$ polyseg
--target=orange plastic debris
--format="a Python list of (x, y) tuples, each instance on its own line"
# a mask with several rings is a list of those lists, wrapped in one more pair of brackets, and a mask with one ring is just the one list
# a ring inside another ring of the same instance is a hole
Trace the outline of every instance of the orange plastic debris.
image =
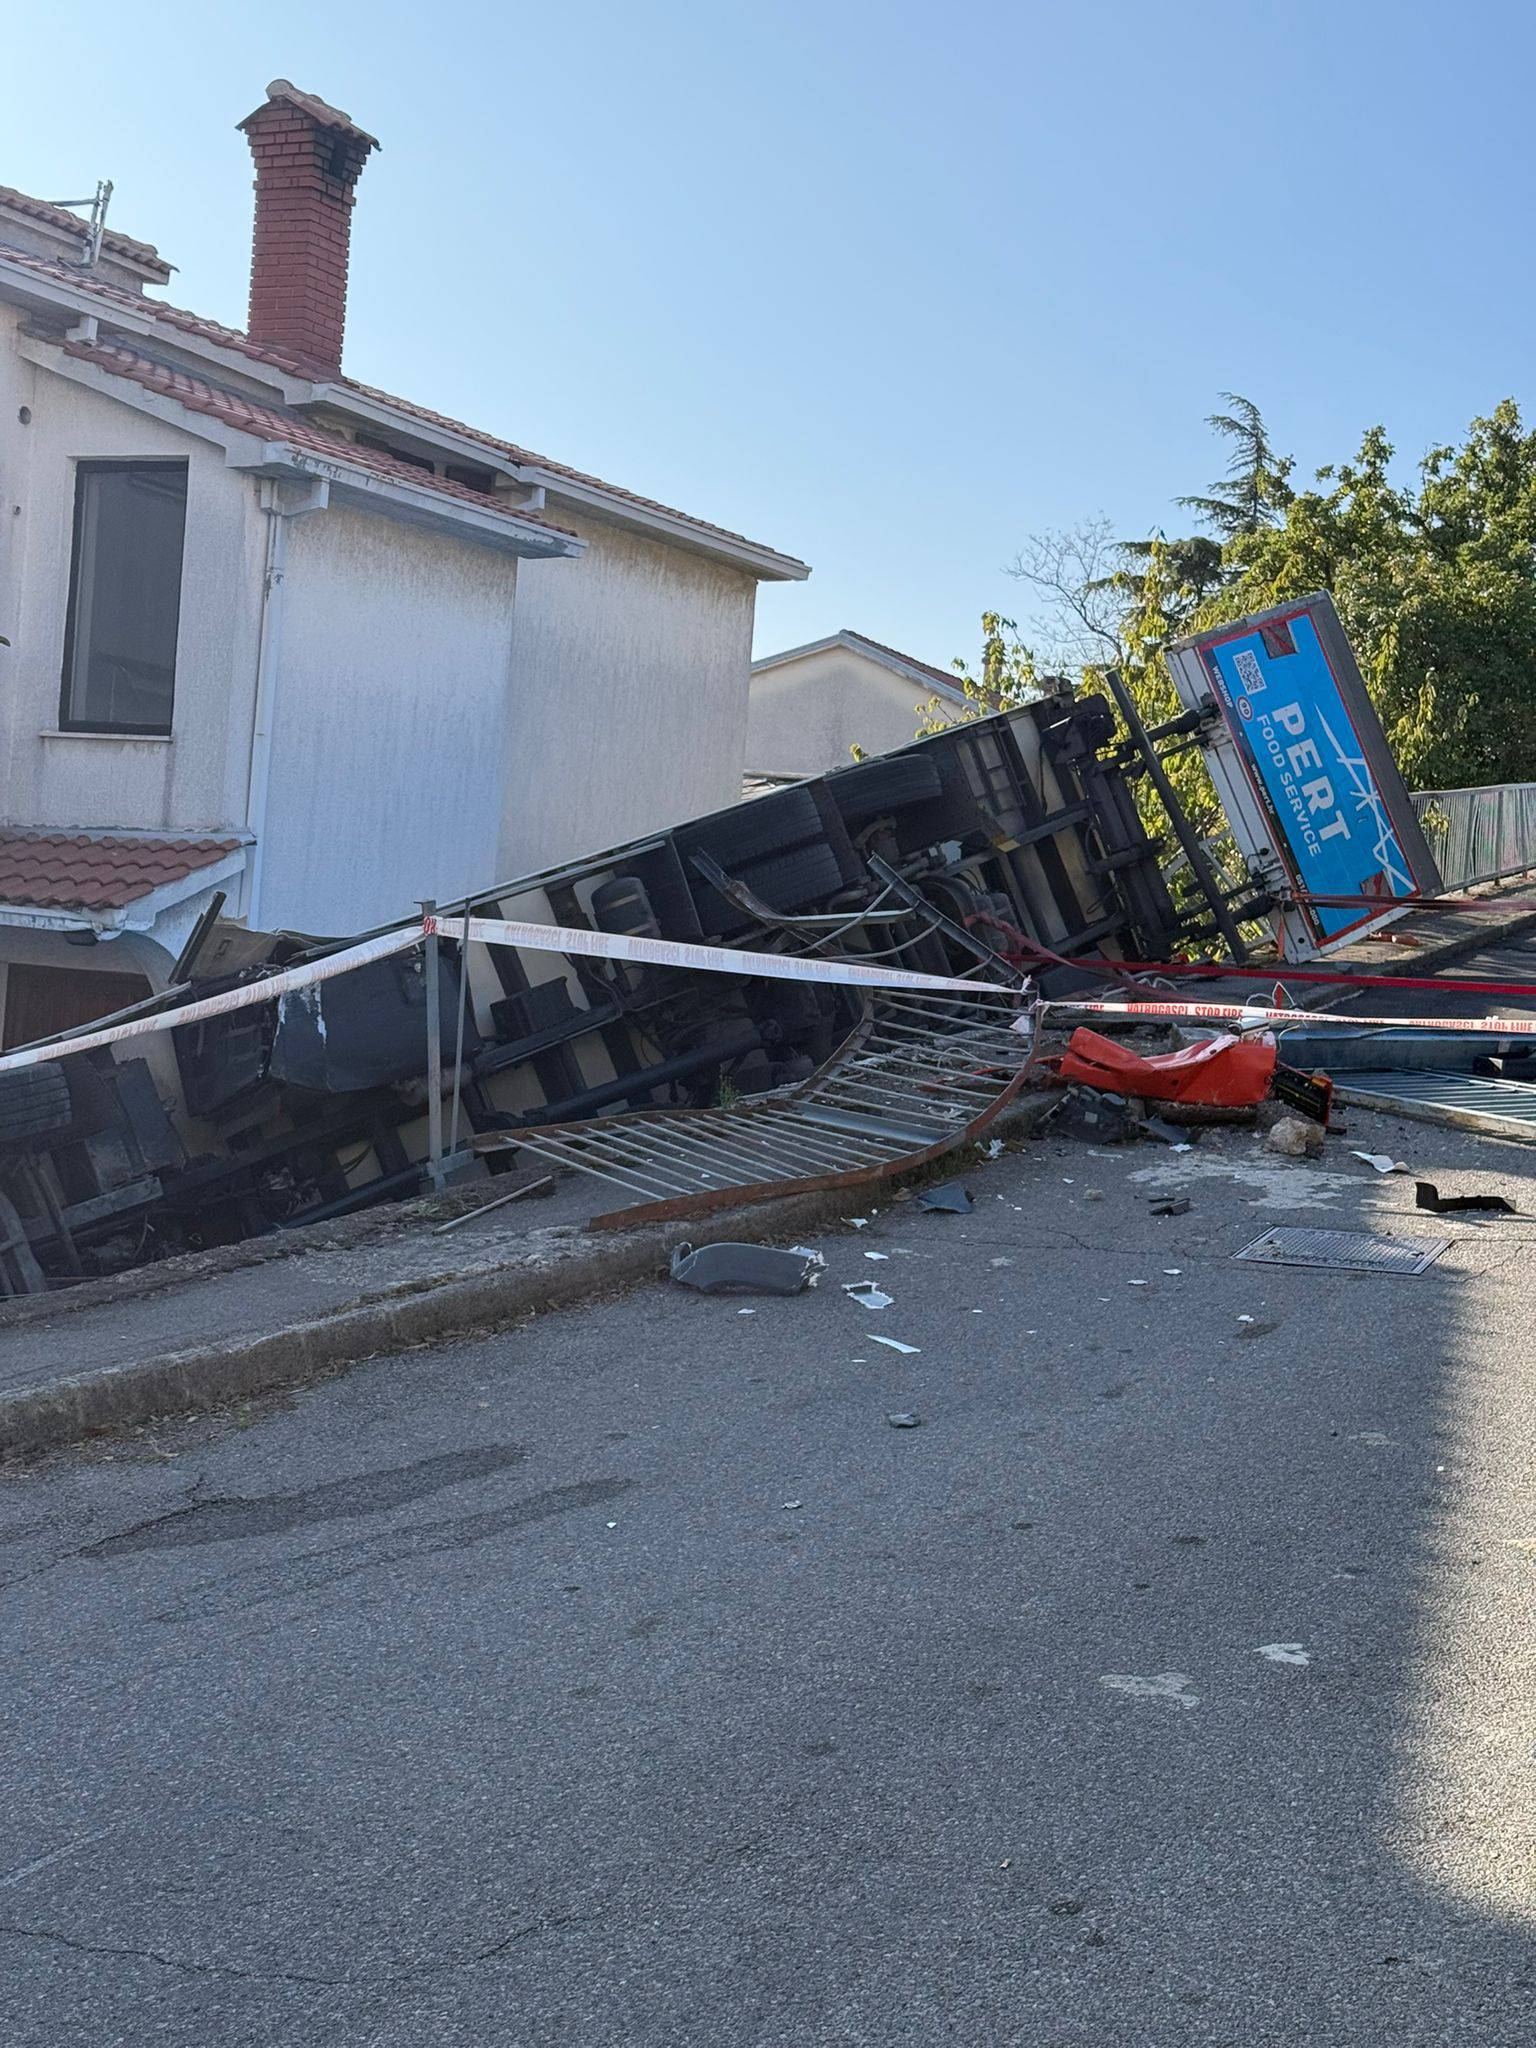
[(1124, 1095), (1212, 1107), (1254, 1106), (1268, 1096), (1277, 1061), (1277, 1047), (1271, 1034), (1241, 1038), (1224, 1034), (1168, 1054), (1144, 1055), (1081, 1026), (1075, 1030), (1059, 1063), (1059, 1078)]

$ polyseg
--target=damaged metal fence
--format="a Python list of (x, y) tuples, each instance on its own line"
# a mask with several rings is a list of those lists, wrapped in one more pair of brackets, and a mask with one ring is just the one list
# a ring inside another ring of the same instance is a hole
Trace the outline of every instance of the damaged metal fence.
[(1483, 787), (1416, 792), (1411, 801), (1446, 888), (1460, 888), (1536, 871), (1536, 783), (1518, 783)]
[(631, 1197), (624, 1207), (592, 1219), (597, 1228), (701, 1214), (771, 1196), (863, 1184), (917, 1167), (981, 1135), (1020, 1087), (1030, 1054), (1018, 991), (977, 982), (965, 995), (883, 990), (872, 996), (860, 1022), (831, 1061), (804, 1083), (768, 1096), (701, 1109), (635, 1112), (564, 1125), (533, 1126), (480, 1141), (480, 1149), (524, 1148), (544, 1161), (603, 1178)]

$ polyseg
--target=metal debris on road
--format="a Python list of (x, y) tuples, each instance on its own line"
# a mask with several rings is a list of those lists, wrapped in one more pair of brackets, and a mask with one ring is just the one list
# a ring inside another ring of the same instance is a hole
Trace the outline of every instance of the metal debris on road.
[(1175, 1217), (1189, 1213), (1193, 1205), (1188, 1197), (1162, 1198), (1150, 1204), (1150, 1213), (1159, 1216)]
[(867, 1333), (867, 1341), (871, 1341), (891, 1349), (903, 1355), (919, 1355), (920, 1347), (912, 1346), (890, 1337)]
[(1436, 1214), (1443, 1214), (1481, 1211), (1494, 1213), (1517, 1214), (1516, 1206), (1504, 1197), (1496, 1194), (1442, 1195), (1434, 1183), (1422, 1180), (1416, 1182), (1416, 1208)]
[(696, 1248), (686, 1244), (675, 1249), (670, 1260), (670, 1276), (675, 1282), (707, 1294), (744, 1291), (789, 1295), (797, 1294), (814, 1284), (825, 1262), (820, 1253), (801, 1247), (786, 1249), (721, 1241)]
[(550, 1192), (555, 1184), (553, 1175), (546, 1175), (525, 1183), (498, 1197), (436, 1226), (433, 1234), (439, 1235), (448, 1233), (495, 1210), (531, 1196)]
[(843, 1292), (859, 1305), (875, 1311), (892, 1305), (894, 1298), (882, 1291), (874, 1281), (858, 1281), (843, 1284)]
[(917, 1414), (910, 1412), (895, 1412), (887, 1415), (886, 1420), (891, 1428), (902, 1429), (909, 1429), (919, 1427), (921, 1419)]
[[(1308, 1227), (1276, 1226), (1235, 1254), (1237, 1259), (1282, 1265), (1318, 1267), (1336, 1271), (1414, 1276), (1422, 1274), (1452, 1243), (1449, 1238), (1399, 1238)], [(1239, 1317), (1240, 1321), (1252, 1322), (1252, 1317)]]
[(916, 1198), (917, 1206), (922, 1210), (937, 1213), (970, 1213), (974, 1208), (974, 1201), (968, 1190), (957, 1182), (950, 1182), (919, 1193)]

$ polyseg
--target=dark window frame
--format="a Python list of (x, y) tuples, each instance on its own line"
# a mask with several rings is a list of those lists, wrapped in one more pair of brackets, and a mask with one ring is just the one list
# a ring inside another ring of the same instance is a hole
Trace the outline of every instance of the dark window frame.
[(134, 724), (77, 718), (71, 715), (71, 703), (87, 482), (92, 475), (131, 472), (179, 472), (186, 481), (183, 506), (190, 496), (190, 462), (184, 458), (77, 460), (76, 464), (70, 566), (60, 691), (58, 729), (62, 732), (132, 737), (171, 738), (173, 729), (182, 591), (185, 569), (185, 522), (183, 528), (183, 551), (178, 570), (175, 644), (172, 651), (171, 709), (164, 724)]

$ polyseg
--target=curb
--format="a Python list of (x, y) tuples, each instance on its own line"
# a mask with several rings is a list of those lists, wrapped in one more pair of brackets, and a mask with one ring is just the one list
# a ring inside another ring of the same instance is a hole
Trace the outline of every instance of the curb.
[[(593, 1241), (577, 1226), (560, 1226), (520, 1238), (518, 1254), (470, 1277), (410, 1283), (394, 1293), (254, 1337), (222, 1342), (0, 1395), (0, 1457), (54, 1449), (102, 1431), (215, 1410), (232, 1402), (310, 1382), (370, 1359), (434, 1342), (492, 1333), (528, 1316), (662, 1277), (675, 1246), (730, 1241), (764, 1243), (840, 1221), (872, 1192), (887, 1202), (894, 1186), (922, 1184), (972, 1170), (973, 1163), (954, 1153), (917, 1174), (870, 1189), (840, 1188), (795, 1196), (683, 1225), (654, 1226)], [(994, 1130), (1029, 1130), (1052, 1098), (1023, 1097), (997, 1121)]]

